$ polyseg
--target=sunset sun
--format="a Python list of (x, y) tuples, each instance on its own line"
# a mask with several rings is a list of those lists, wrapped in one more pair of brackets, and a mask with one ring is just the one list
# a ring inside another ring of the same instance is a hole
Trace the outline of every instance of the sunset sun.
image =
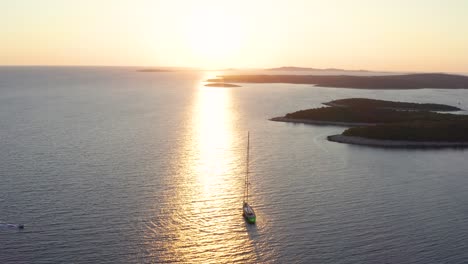
[(195, 11), (187, 18), (186, 25), (186, 32), (187, 44), (194, 56), (204, 61), (205, 66), (211, 66), (222, 65), (224, 60), (228, 59), (236, 55), (240, 50), (242, 42), (242, 32), (241, 21), (233, 15), (221, 11), (214, 8), (208, 8)]

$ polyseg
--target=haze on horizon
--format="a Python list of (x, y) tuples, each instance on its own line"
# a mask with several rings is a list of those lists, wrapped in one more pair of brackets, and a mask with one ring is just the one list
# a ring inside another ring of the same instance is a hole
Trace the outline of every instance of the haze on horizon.
[(397, 0), (393, 1), (373, 0), (350, 1), (346, 0), (255, 0), (204, 0), (194, 1), (172, 0), (103, 0), (99, 1), (85, 0), (80, 1), (62, 0), (16, 0), (0, 2), (0, 65), (66, 65), (165, 66), (217, 68), (221, 67), (250, 68), (274, 67), (288, 65), (321, 68), (366, 69), (370, 70), (468, 72), (468, 1), (460, 0)]

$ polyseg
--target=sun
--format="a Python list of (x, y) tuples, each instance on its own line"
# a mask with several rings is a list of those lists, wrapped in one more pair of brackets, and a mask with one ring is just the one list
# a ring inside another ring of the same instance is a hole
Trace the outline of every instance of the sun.
[(223, 65), (228, 60), (236, 56), (241, 47), (242, 37), (242, 22), (235, 15), (224, 10), (212, 7), (210, 8), (205, 6), (205, 8), (196, 10), (192, 14), (187, 20), (187, 42), (193, 55), (203, 62), (204, 66), (211, 65)]

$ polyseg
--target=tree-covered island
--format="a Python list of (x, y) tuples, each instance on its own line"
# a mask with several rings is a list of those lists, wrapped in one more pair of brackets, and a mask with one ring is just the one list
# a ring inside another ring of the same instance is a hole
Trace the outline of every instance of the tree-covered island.
[(439, 104), (423, 104), (377, 100), (361, 98), (353, 98), (332, 101), (324, 104), (329, 106), (319, 108), (302, 110), (287, 114), (282, 117), (272, 118), (271, 121), (317, 124), (352, 126), (339, 135), (328, 136), (328, 140), (344, 143), (379, 146), (402, 147), (455, 147), (468, 146), (468, 115), (462, 115), (432, 112), (433, 111), (455, 111), (460, 109), (452, 106)]

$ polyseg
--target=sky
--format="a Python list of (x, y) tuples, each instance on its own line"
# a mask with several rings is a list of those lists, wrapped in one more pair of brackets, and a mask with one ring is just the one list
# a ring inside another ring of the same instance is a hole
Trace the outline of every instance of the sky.
[(98, 65), (121, 66), (159, 66), (221, 68), (261, 68), (285, 66), (404, 71), (468, 72), (468, 0), (242, 0), (28, 0), (0, 1), (0, 65)]

